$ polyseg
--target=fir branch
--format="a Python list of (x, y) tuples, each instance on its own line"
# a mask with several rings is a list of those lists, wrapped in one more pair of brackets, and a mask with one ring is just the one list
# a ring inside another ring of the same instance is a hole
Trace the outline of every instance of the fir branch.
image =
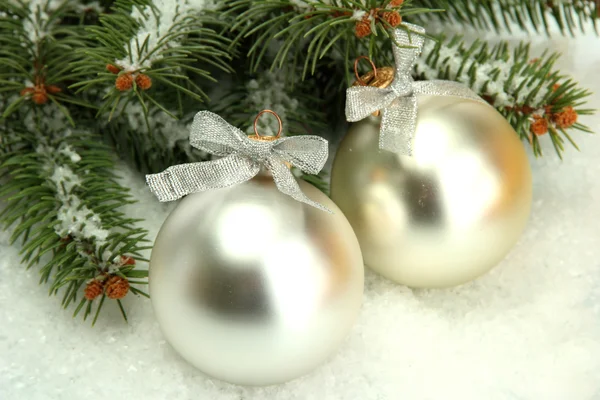
[(97, 114), (112, 114), (112, 108), (116, 103), (133, 101), (142, 105), (147, 114), (149, 101), (164, 108), (170, 108), (160, 97), (160, 90), (173, 90), (189, 96), (198, 101), (204, 101), (207, 97), (202, 88), (197, 84), (196, 79), (214, 81), (209, 69), (216, 67), (224, 71), (231, 71), (229, 64), (229, 40), (214, 30), (223, 28), (224, 22), (219, 19), (212, 1), (170, 0), (116, 0), (109, 13), (101, 15), (99, 25), (87, 27), (91, 45), (79, 50), (83, 55), (83, 61), (73, 64), (76, 73), (84, 74), (88, 77), (73, 85), (80, 92), (98, 88), (106, 92)]
[(251, 37), (253, 44), (247, 55), (252, 58), (251, 71), (256, 72), (263, 62), (266, 50), (275, 44), (279, 46), (271, 65), (271, 69), (289, 66), (295, 71), (298, 64), (302, 66), (302, 77), (316, 73), (320, 61), (327, 57), (337, 59), (348, 64), (358, 54), (367, 54), (374, 59), (379, 59), (386, 55), (385, 48), (389, 46), (390, 39), (389, 28), (399, 26), (404, 16), (411, 16), (422, 13), (440, 11), (436, 9), (412, 7), (410, 1), (391, 0), (373, 1), (334, 0), (330, 1), (272, 0), (238, 0), (230, 3), (227, 13), (237, 15), (237, 22), (231, 29), (237, 33), (236, 43)]
[(131, 102), (122, 107), (121, 117), (108, 123), (104, 123), (100, 131), (109, 142), (113, 144), (118, 154), (132, 163), (140, 171), (144, 173), (154, 173), (162, 171), (173, 165), (206, 160), (210, 156), (190, 146), (189, 139), (189, 132), (194, 112), (186, 112), (184, 116), (178, 119), (174, 117), (175, 111), (164, 110), (151, 104), (146, 114), (140, 104)]
[[(49, 284), (51, 294), (63, 293), (62, 307), (77, 304), (75, 316), (85, 307), (84, 320), (95, 311), (94, 323), (104, 303), (103, 289), (109, 297), (119, 299), (126, 295), (130, 277), (137, 283), (146, 283), (138, 279), (147, 277), (147, 271), (136, 269), (136, 261), (146, 261), (141, 252), (147, 248), (146, 231), (135, 226), (138, 221), (127, 217), (120, 209), (133, 201), (127, 190), (116, 181), (111, 149), (99, 142), (98, 137), (85, 131), (68, 129), (55, 107), (45, 107), (44, 111), (34, 110), (18, 117), (24, 121), (23, 130), (11, 128), (6, 124), (1, 128), (0, 173), (6, 181), (0, 190), (0, 197), (6, 205), (0, 214), (0, 222), (4, 228), (12, 230), (11, 242), (21, 241), (22, 262), (29, 268), (37, 264), (42, 264), (40, 282)], [(113, 276), (118, 276), (121, 292), (112, 290), (107, 284)], [(88, 288), (100, 284), (101, 290), (94, 295)], [(98, 295), (102, 295), (102, 302), (93, 301)]]
[(420, 24), (433, 23), (438, 25), (442, 23), (447, 26), (454, 25), (466, 25), (481, 30), (493, 30), (497, 32), (505, 30), (511, 32), (514, 27), (529, 32), (532, 31), (550, 33), (553, 27), (558, 27), (562, 33), (574, 35), (579, 31), (585, 32), (587, 28), (593, 27), (597, 31), (597, 20), (600, 16), (600, 2), (596, 0), (576, 0), (570, 1), (554, 0), (429, 0), (414, 0), (415, 5), (426, 7), (440, 7), (446, 10), (446, 13), (419, 15), (415, 18)]
[(61, 103), (77, 101), (67, 89), (67, 85), (81, 76), (76, 73), (69, 73), (71, 64), (78, 60), (73, 49), (83, 46), (83, 42), (80, 38), (82, 30), (78, 25), (62, 25), (63, 20), (75, 16), (77, 8), (72, 2), (65, 0), (32, 0), (28, 2), (3, 2), (0, 6), (0, 28), (9, 34), (1, 36), (2, 51), (0, 49), (0, 81), (6, 95), (17, 94), (21, 96), (11, 96), (11, 102), (2, 109), (2, 119), (7, 117), (25, 105), (43, 105), (51, 102), (58, 104), (61, 111), (72, 121), (67, 109)]
[(539, 143), (540, 137), (548, 133), (559, 157), (564, 149), (565, 139), (577, 148), (569, 132), (575, 130), (591, 132), (589, 128), (577, 122), (578, 115), (590, 114), (596, 111), (584, 108), (587, 99), (591, 94), (588, 90), (579, 87), (573, 79), (561, 74), (553, 68), (559, 53), (546, 54), (534, 59), (530, 56), (530, 46), (522, 43), (511, 50), (508, 42), (502, 42), (492, 47), (478, 40), (468, 46), (459, 35), (449, 39), (442, 36), (437, 43), (429, 41), (425, 44), (421, 58), (417, 62), (415, 73), (418, 79), (448, 79), (465, 83), (499, 110), (516, 129), (521, 138), (529, 141), (536, 156), (543, 155)]

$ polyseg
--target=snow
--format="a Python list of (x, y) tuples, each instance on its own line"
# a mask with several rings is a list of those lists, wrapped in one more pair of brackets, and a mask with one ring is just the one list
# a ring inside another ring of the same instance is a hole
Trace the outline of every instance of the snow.
[(26, 19), (23, 24), (24, 30), (27, 34), (28, 38), (31, 43), (36, 43), (44, 39), (52, 29), (55, 24), (54, 22), (49, 24), (50, 17), (52, 12), (60, 7), (64, 2), (64, 0), (30, 0), (28, 3), (30, 14), (34, 17), (31, 19)]
[[(63, 237), (70, 236), (78, 240), (93, 239), (101, 246), (111, 232), (103, 228), (100, 216), (86, 206), (75, 193), (76, 189), (82, 185), (82, 179), (64, 161), (65, 156), (73, 163), (81, 162), (81, 156), (67, 144), (63, 143), (56, 150), (48, 145), (41, 145), (35, 150), (38, 154), (46, 159), (45, 169), (49, 175), (49, 179), (53, 182), (56, 188), (56, 198), (62, 203), (57, 212), (57, 219), (61, 222), (54, 227), (57, 234)], [(65, 130), (65, 136), (72, 135), (71, 129)]]
[[(115, 62), (126, 71), (136, 71), (143, 68), (149, 68), (155, 62), (162, 58), (161, 50), (156, 52), (156, 48), (179, 47), (178, 39), (166, 39), (172, 30), (182, 24), (186, 18), (192, 16), (194, 12), (210, 9), (215, 7), (216, 2), (212, 0), (154, 0), (154, 8), (150, 6), (141, 7), (133, 7), (131, 15), (140, 25), (137, 33), (124, 48), (127, 53), (132, 49), (131, 60), (128, 56)], [(147, 46), (143, 46), (147, 40)]]
[(359, 21), (363, 19), (367, 13), (366, 11), (362, 10), (355, 10), (352, 14), (351, 19)]
[[(448, 70), (450, 80), (456, 80), (469, 84), (474, 91), (481, 92), (487, 81), (485, 93), (494, 98), (494, 107), (511, 106), (515, 104), (522, 104), (529, 95), (536, 85), (525, 85), (519, 92), (515, 93), (525, 78), (515, 77), (509, 87), (509, 91), (505, 91), (505, 86), (510, 76), (510, 64), (501, 60), (495, 60), (482, 64), (473, 57), (469, 57), (462, 68), (463, 58), (459, 56), (455, 45), (451, 47), (441, 47), (438, 66), (438, 70)], [(426, 65), (426, 59), (436, 45), (431, 39), (424, 44), (422, 55), (416, 62), (416, 70), (424, 75), (425, 79), (437, 79), (438, 71)], [(532, 99), (530, 105), (534, 107), (541, 107), (548, 93), (548, 88), (542, 87)], [(470, 69), (473, 64), (477, 65), (474, 76), (475, 80), (471, 83)], [(499, 74), (496, 80), (488, 82), (489, 77), (493, 73)]]
[[(595, 136), (575, 135), (583, 151), (566, 150), (564, 163), (558, 160), (547, 137), (543, 139), (546, 157), (531, 161), (534, 180), (534, 202), (531, 221), (519, 244), (497, 268), (478, 280), (455, 289), (439, 290), (409, 290), (367, 271), (364, 306), (358, 322), (337, 355), (310, 375), (284, 385), (262, 388), (239, 387), (208, 378), (181, 359), (163, 339), (148, 300), (127, 296), (124, 303), (130, 322), (124, 324), (116, 305), (110, 302), (94, 328), (71, 316), (72, 310), (62, 311), (59, 297), (48, 298), (46, 287), (39, 287), (36, 267), (26, 271), (19, 263), (18, 246), (9, 244), (9, 233), (0, 231), (0, 400), (98, 399), (257, 400), (425, 400), (432, 399), (483, 400), (596, 400), (600, 398), (600, 206), (600, 140)], [(600, 58), (597, 37), (570, 40), (569, 38), (537, 39), (536, 52), (545, 44), (566, 54), (558, 66), (575, 75), (590, 90), (600, 92), (597, 74)], [(146, 187), (142, 177), (121, 165), (124, 183), (141, 202), (128, 208), (129, 215), (142, 218), (153, 239), (173, 204), (159, 204)], [(596, 131), (600, 125), (600, 116), (583, 118)], [(600, 108), (600, 98), (596, 94), (589, 108)]]

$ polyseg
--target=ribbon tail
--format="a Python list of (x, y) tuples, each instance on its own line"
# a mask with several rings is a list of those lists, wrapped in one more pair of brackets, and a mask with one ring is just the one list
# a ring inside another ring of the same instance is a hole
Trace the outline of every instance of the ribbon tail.
[(278, 139), (273, 146), (273, 153), (283, 160), (287, 161), (307, 174), (311, 174), (316, 175), (322, 170), (328, 158), (329, 153), (327, 141), (319, 136), (304, 135), (302, 136), (295, 136)]
[(489, 104), (467, 86), (465, 84), (453, 81), (439, 80), (433, 80), (429, 81), (418, 81), (413, 84), (413, 90), (414, 94), (427, 95), (450, 96), (458, 97), (466, 99), (470, 99), (487, 104)]
[(332, 211), (320, 204), (309, 199), (301, 190), (295, 178), (287, 166), (280, 160), (279, 160), (272, 157), (265, 162), (271, 172), (275, 183), (279, 191), (291, 197), (296, 200), (307, 204), (323, 211), (333, 214)]
[(218, 160), (194, 163), (183, 164), (170, 167), (161, 173), (146, 175), (146, 181), (150, 189), (160, 202), (165, 202), (177, 200), (186, 195), (211, 189), (216, 189), (228, 187), (247, 181), (256, 175), (261, 168), (258, 164), (244, 157), (233, 155)]
[(414, 134), (416, 130), (417, 112), (417, 101), (416, 96), (410, 96), (397, 98), (390, 106), (383, 110), (379, 142), (380, 149), (386, 150), (403, 155), (412, 156), (412, 143)]

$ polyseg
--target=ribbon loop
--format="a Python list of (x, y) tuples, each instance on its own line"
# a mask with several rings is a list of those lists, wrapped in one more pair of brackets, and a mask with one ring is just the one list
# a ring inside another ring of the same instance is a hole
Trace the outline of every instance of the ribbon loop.
[(282, 138), (272, 141), (251, 140), (239, 129), (231, 125), (217, 115), (207, 111), (197, 113), (192, 124), (190, 135), (190, 144), (195, 148), (223, 157), (217, 160), (172, 166), (160, 173), (147, 175), (146, 180), (151, 190), (161, 202), (176, 200), (189, 194), (212, 189), (225, 188), (247, 181), (257, 175), (263, 165), (270, 171), (279, 190), (297, 200), (331, 213), (327, 208), (309, 199), (301, 190), (292, 173), (286, 165), (285, 161), (309, 174), (317, 174), (323, 167), (328, 157), (328, 146), (327, 141), (317, 136), (299, 136)]
[(415, 82), (411, 74), (414, 66), (421, 53), (424, 42), (425, 29), (414, 24), (403, 23), (401, 28), (395, 29), (392, 33), (395, 64), (395, 75), (392, 84), (387, 88), (354, 86), (347, 89), (346, 118), (349, 122), (355, 122), (363, 119), (377, 111), (382, 110), (382, 117), (379, 144), (380, 148), (403, 155), (412, 155), (412, 141), (416, 130), (418, 108), (417, 95), (453, 96), (485, 103), (479, 96), (466, 86), (457, 82), (436, 80), (430, 81)]

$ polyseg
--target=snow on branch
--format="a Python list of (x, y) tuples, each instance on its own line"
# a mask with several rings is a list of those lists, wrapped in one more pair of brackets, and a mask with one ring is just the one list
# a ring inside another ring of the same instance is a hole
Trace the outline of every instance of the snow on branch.
[(217, 1), (209, 0), (156, 0), (145, 6), (134, 6), (130, 17), (140, 25), (137, 31), (125, 47), (126, 56), (115, 63), (126, 71), (135, 71), (145, 68), (150, 68), (154, 62), (164, 57), (164, 50), (181, 46), (181, 37), (188, 32), (185, 21), (194, 18), (194, 14), (204, 10), (214, 9)]
[(78, 241), (88, 240), (96, 242), (97, 246), (103, 246), (110, 232), (102, 227), (102, 221), (99, 215), (95, 213), (86, 206), (76, 194), (77, 189), (82, 185), (82, 180), (67, 163), (61, 160), (66, 157), (72, 163), (78, 163), (82, 158), (71, 147), (63, 142), (58, 148), (40, 144), (35, 151), (45, 159), (45, 169), (48, 174), (48, 179), (55, 185), (55, 196), (60, 205), (57, 214), (57, 220), (61, 222), (54, 227), (55, 231), (61, 238), (70, 237)]

